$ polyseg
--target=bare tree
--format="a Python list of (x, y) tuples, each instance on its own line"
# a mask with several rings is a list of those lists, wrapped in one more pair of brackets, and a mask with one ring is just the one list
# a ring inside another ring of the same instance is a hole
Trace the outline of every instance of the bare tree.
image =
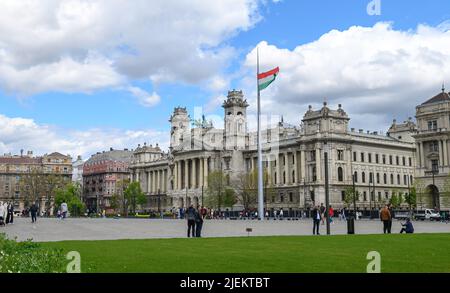
[[(245, 210), (256, 208), (258, 200), (258, 174), (256, 169), (254, 171), (242, 174), (233, 182), (233, 186), (237, 193), (237, 201), (243, 206)], [(266, 168), (263, 172), (263, 178), (264, 194), (266, 199), (272, 196), (274, 190), (271, 185), (269, 175)]]

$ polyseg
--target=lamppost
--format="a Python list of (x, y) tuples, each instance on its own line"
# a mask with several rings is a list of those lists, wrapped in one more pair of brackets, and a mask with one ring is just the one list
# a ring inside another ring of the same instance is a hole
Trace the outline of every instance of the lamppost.
[(326, 140), (324, 143), (324, 160), (325, 186), (325, 206), (326, 210), (325, 211), (326, 217), (326, 221), (327, 235), (330, 235), (330, 223), (329, 204), (329, 185), (328, 166), (328, 148), (329, 150)]

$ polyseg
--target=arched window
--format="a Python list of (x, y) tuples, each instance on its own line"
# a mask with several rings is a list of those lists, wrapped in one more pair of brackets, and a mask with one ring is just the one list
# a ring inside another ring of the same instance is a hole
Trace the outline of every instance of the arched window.
[(365, 172), (362, 172), (362, 183), (365, 183), (366, 179), (365, 176)]
[(274, 183), (277, 184), (277, 174), (278, 173), (274, 172)]
[(384, 184), (387, 184), (387, 174), (385, 173), (384, 172), (383, 179)]
[(358, 174), (355, 170), (354, 175), (354, 182), (357, 183), (358, 181)]
[(378, 185), (380, 182), (380, 174), (378, 173), (376, 175), (376, 179)]
[(314, 183), (316, 180), (317, 182), (317, 173), (315, 165), (312, 169), (312, 175)]
[(392, 173), (390, 177), (392, 178), (390, 178), (391, 180), (390, 179), (392, 186), (394, 183), (394, 176)]
[(292, 182), (295, 183), (296, 181), (295, 175), (295, 171), (292, 171)]
[(343, 175), (343, 171), (342, 167), (338, 167), (338, 181), (341, 182), (345, 179), (342, 178), (344, 177)]
[(286, 174), (287, 173), (283, 172), (283, 183), (286, 184)]
[(413, 177), (414, 176), (410, 175), (410, 180), (409, 184), (412, 185), (413, 183)]
[(405, 185), (409, 184), (407, 183), (408, 179), (408, 176), (406, 175), (404, 175), (404, 185)]
[(397, 184), (400, 185), (401, 183), (400, 174), (398, 174), (397, 177)]

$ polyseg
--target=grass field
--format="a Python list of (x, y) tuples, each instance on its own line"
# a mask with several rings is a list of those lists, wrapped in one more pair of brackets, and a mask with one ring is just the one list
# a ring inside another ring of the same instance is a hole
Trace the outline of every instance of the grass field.
[(164, 239), (97, 241), (71, 241), (43, 243), (44, 246), (63, 248), (66, 252), (74, 250), (80, 252), (82, 272), (178, 272), (182, 273), (205, 272), (225, 272), (229, 273), (258, 272), (365, 272), (369, 261), (365, 259), (369, 251), (378, 251), (381, 255), (381, 272), (450, 272), (450, 234), (431, 234), (393, 235), (352, 235), (310, 237), (306, 236), (290, 237), (209, 238), (199, 239)]

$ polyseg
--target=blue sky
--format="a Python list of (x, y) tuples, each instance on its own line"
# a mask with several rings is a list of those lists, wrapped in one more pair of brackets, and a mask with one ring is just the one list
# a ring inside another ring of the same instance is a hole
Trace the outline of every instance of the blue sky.
[[(131, 25), (122, 27), (118, 25), (119, 35), (137, 35), (136, 39), (131, 39), (130, 44), (136, 44), (135, 55), (146, 50), (147, 56), (136, 62), (114, 57), (123, 52), (110, 48), (118, 45), (117, 40), (109, 47), (103, 44), (116, 38), (118, 32), (105, 34), (101, 45), (82, 34), (91, 34), (87, 28), (76, 28), (81, 41), (71, 42), (69, 37), (55, 41), (55, 37), (44, 38), (40, 48), (6, 37), (0, 37), (0, 108), (0, 115), (5, 116), (4, 123), (17, 123), (14, 118), (25, 118), (37, 128), (45, 128), (44, 134), (56, 140), (50, 146), (63, 152), (88, 154), (101, 144), (87, 143), (83, 146), (74, 146), (77, 140), (83, 139), (79, 132), (96, 133), (103, 131), (118, 134), (130, 131), (148, 131), (143, 136), (117, 141), (117, 147), (143, 139), (166, 142), (169, 137), (163, 137), (169, 129), (168, 119), (174, 107), (179, 105), (186, 106), (192, 112), (194, 107), (210, 105), (205, 112), (212, 114), (222, 114), (218, 102), (230, 88), (243, 88), (250, 101), (253, 94), (251, 84), (252, 73), (251, 52), (262, 41), (281, 54), (294, 51), (299, 46), (313, 43), (333, 30), (344, 32), (353, 26), (372, 28), (379, 22), (390, 22), (392, 27), (379, 31), (410, 32), (412, 40), (420, 23), (435, 29), (450, 19), (450, 2), (443, 0), (418, 1), (404, 0), (381, 0), (381, 16), (369, 16), (365, 10), (370, 0), (354, 0), (336, 1), (328, 0), (306, 1), (283, 0), (279, 1), (255, 1), (255, 7), (248, 8), (247, 18), (230, 14), (232, 21), (224, 20), (220, 25), (211, 20), (216, 31), (211, 32), (208, 23), (204, 26), (194, 25), (184, 42), (177, 43), (178, 31), (171, 37), (158, 36), (157, 47), (152, 42), (150, 33)], [(286, 102), (298, 107), (290, 113), (277, 113), (291, 118), (294, 125), (299, 123), (308, 103), (318, 104), (322, 101), (302, 99), (302, 92), (288, 92), (280, 87), (305, 81), (285, 71), (285, 80), (266, 93), (269, 100), (281, 100), (288, 95), (292, 95)], [(87, 64), (92, 51), (109, 79), (90, 83), (96, 76), (90, 76), (83, 71), (71, 83), (64, 80), (72, 78), (70, 64), (65, 66), (56, 78), (47, 72), (61, 67), (46, 67), (65, 58), (71, 58), (82, 65)], [(417, 94), (406, 108), (398, 109), (404, 117), (414, 114), (414, 104), (438, 92), (439, 86), (448, 76), (446, 72), (434, 79), (427, 76), (425, 85), (415, 90)], [(0, 151), (18, 152), (20, 148), (33, 149), (44, 152), (49, 148), (43, 143), (32, 145), (37, 138), (14, 139), (9, 132), (0, 133)], [(357, 107), (348, 110), (355, 115), (354, 123), (359, 123), (363, 127), (388, 126), (392, 115), (386, 115), (384, 107), (379, 107), (378, 112), (368, 111), (367, 119), (358, 118), (365, 110)], [(79, 17), (90, 24), (89, 13), (77, 14), (78, 6), (70, 6), (60, 14), (61, 9), (50, 6), (49, 10), (39, 13), (39, 21), (53, 14)], [(342, 101), (353, 92), (365, 92), (363, 87), (347, 88), (344, 93), (323, 86), (323, 95), (336, 103)], [(137, 87), (150, 95), (154, 92), (160, 101), (146, 107), (128, 88)], [(283, 62), (277, 62), (272, 50), (262, 51), (260, 55), (269, 57), (263, 66), (267, 69), (273, 65), (280, 65), (281, 73), (279, 78), (283, 80)], [(190, 60), (190, 52), (203, 51), (206, 57), (195, 56), (182, 67), (176, 64), (178, 60)], [(0, 23), (0, 32), (18, 33), (5, 20)], [(376, 94), (364, 96), (365, 106), (371, 108)], [(224, 80), (223, 85), (211, 88), (213, 76)], [(378, 89), (382, 92), (396, 88), (396, 83)], [(99, 26), (102, 32), (112, 24), (106, 21)], [(189, 69), (199, 75), (190, 80)], [(173, 22), (162, 28), (171, 32)], [(246, 5), (245, 1), (233, 0), (236, 5)], [(231, 12), (226, 10), (222, 13), (214, 8), (218, 16)], [(196, 44), (189, 43), (198, 36), (202, 36)], [(24, 74), (9, 74), (11, 68)], [(34, 18), (33, 9), (24, 16)], [(159, 67), (159, 72), (151, 72), (152, 66)], [(22, 73), (28, 68), (33, 69), (32, 74)], [(233, 6), (224, 4), (224, 9), (232, 10)], [(187, 44), (186, 51), (176, 48)], [(162, 51), (173, 52), (157, 57)], [(321, 76), (319, 72), (314, 74), (320, 82)], [(408, 88), (404, 81), (398, 81), (403, 87)], [(1, 68), (4, 64), (11, 67), (7, 70)], [(146, 5), (144, 0), (135, 6)], [(320, 53), (329, 56), (324, 48)], [(2, 49), (9, 54), (2, 57)], [(448, 31), (440, 28), (442, 35)], [(165, 67), (165, 62), (175, 65)], [(68, 25), (68, 30), (74, 29), (72, 25)], [(12, 10), (20, 7), (5, 7)], [(135, 15), (146, 19), (146, 15)], [(382, 101), (390, 100), (387, 95)], [(115, 11), (107, 10), (113, 16)], [(171, 13), (169, 7), (165, 13)], [(207, 8), (201, 12), (207, 14)], [(20, 15), (22, 11), (14, 10)], [(32, 81), (19, 80), (27, 78)]]

